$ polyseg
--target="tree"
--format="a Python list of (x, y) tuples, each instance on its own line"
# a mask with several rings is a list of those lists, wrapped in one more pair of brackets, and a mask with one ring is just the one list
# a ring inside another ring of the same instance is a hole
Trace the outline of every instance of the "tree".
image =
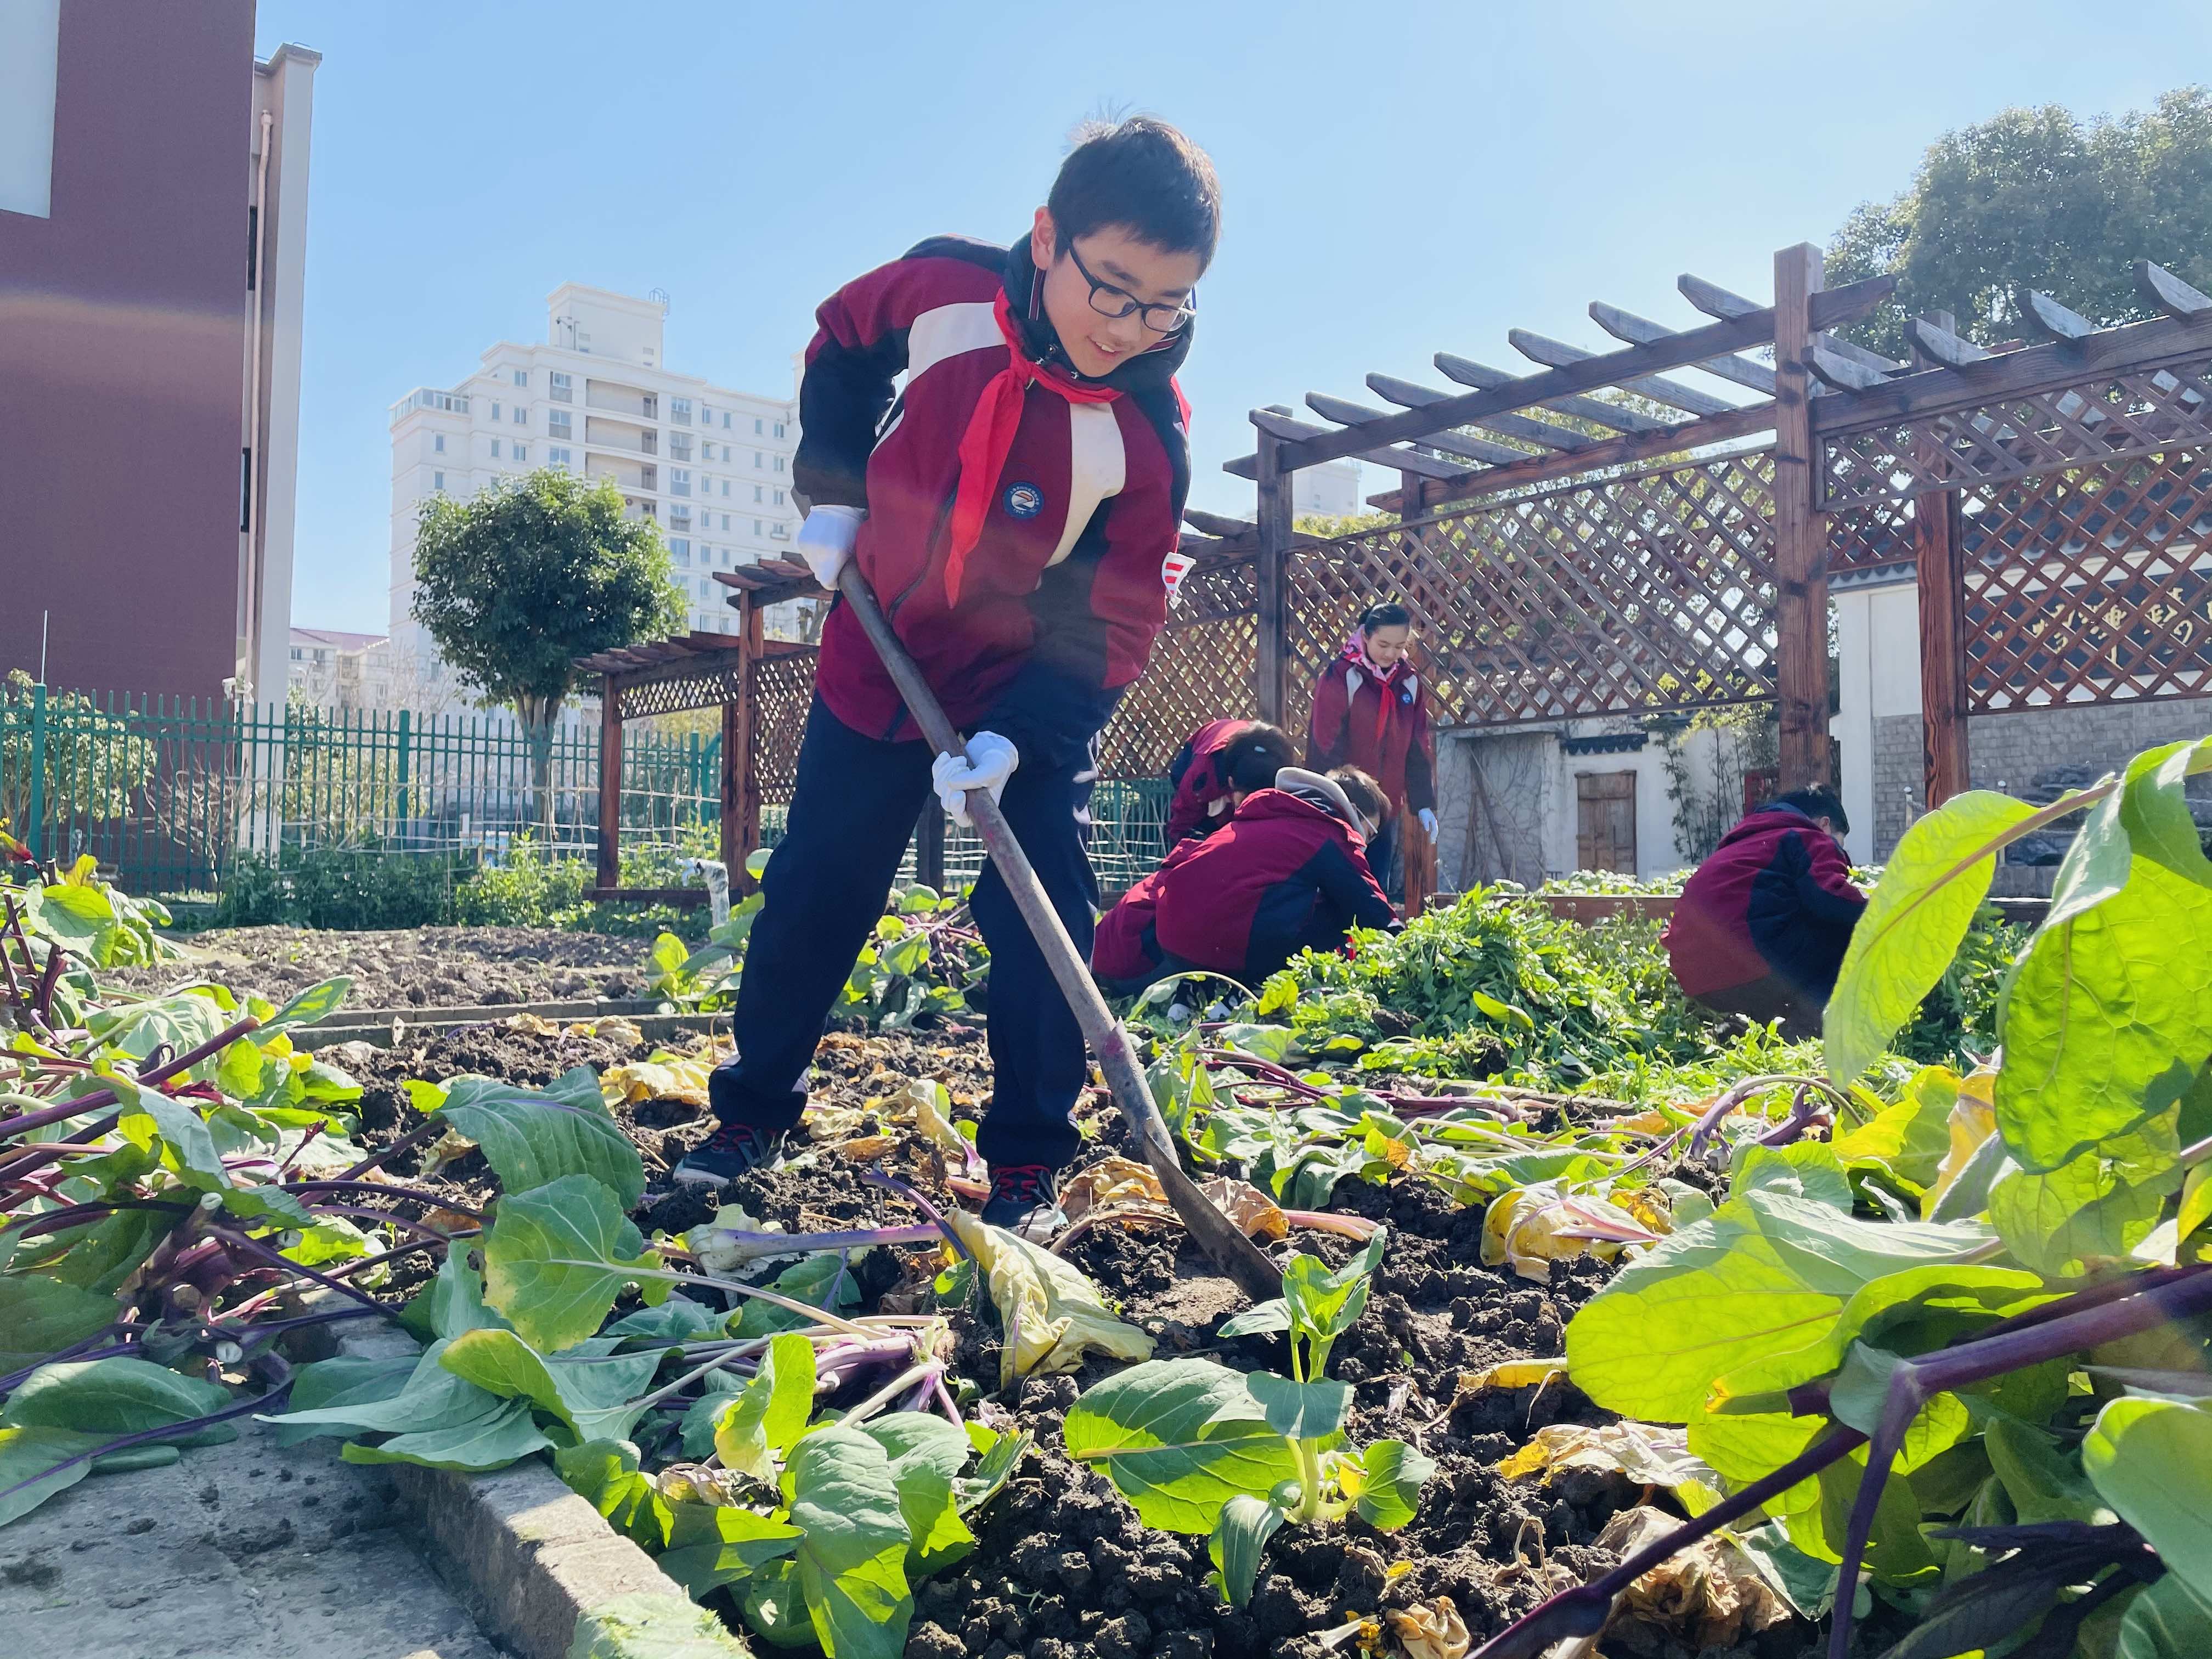
[(1984, 123), (1945, 134), (1927, 149), (1911, 188), (1890, 201), (1862, 204), (1839, 229), (1828, 252), (1826, 277), (1831, 285), (1887, 273), (1899, 277), (1895, 303), (1845, 331), (1867, 347), (1903, 358), (1905, 319), (1941, 310), (1954, 313), (1963, 333), (1988, 345), (2023, 336), (2024, 289), (2041, 290), (2102, 325), (2154, 315), (2136, 286), (2134, 262), (2148, 258), (2200, 288), (2212, 288), (2212, 89), (2193, 85), (2162, 94), (2153, 110), (2083, 123), (2060, 106), (2005, 109)]
[(574, 658), (678, 631), (685, 610), (658, 531), (648, 520), (623, 519), (622, 495), (611, 478), (595, 487), (560, 468), (496, 480), (466, 502), (437, 495), (424, 505), (417, 523), (415, 612), (462, 685), (489, 706), (512, 706), (530, 744), (538, 817), (550, 816), (550, 749), (561, 705), (574, 686)]

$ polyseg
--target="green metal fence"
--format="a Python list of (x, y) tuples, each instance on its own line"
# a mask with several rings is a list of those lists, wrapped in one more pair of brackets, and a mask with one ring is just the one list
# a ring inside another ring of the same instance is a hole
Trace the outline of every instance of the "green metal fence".
[[(595, 726), (561, 728), (541, 757), (514, 721), (501, 717), (265, 706), (251, 708), (187, 699), (70, 693), (13, 680), (0, 687), (0, 820), (41, 855), (72, 860), (88, 852), (129, 891), (167, 896), (214, 894), (242, 853), (279, 865), (308, 849), (345, 848), (392, 854), (469, 854), (495, 863), (525, 833), (561, 856), (597, 856), (599, 741)], [(720, 734), (667, 734), (632, 727), (622, 745), (623, 843), (666, 842), (719, 823)], [(1157, 860), (1168, 793), (1164, 781), (1106, 780), (1093, 799), (1093, 854), (1106, 892), (1119, 892)], [(973, 836), (952, 830), (946, 844), (947, 881), (973, 880), (981, 860)], [(763, 821), (763, 843), (781, 839), (782, 813), (772, 809)]]

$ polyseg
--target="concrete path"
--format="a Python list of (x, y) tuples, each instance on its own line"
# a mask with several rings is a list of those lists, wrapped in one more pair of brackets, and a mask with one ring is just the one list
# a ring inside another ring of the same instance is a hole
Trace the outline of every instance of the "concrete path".
[(340, 1462), (334, 1438), (280, 1449), (270, 1431), (248, 1419), (237, 1443), (187, 1451), (170, 1468), (89, 1478), (0, 1531), (0, 1653), (73, 1659), (496, 1659), (499, 1653), (415, 1547), (413, 1518), (395, 1506), (389, 1472)]

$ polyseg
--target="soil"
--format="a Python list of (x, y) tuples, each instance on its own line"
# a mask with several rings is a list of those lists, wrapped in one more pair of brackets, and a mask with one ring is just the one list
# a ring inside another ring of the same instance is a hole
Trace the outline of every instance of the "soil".
[[(1353, 1518), (1334, 1527), (1285, 1528), (1270, 1542), (1251, 1602), (1231, 1611), (1209, 1586), (1206, 1541), (1146, 1529), (1103, 1477), (1077, 1468), (1060, 1453), (1060, 1423), (1079, 1393), (1114, 1368), (1097, 1360), (1074, 1377), (1030, 1378), (995, 1403), (1036, 1437), (1031, 1458), (979, 1521), (980, 1548), (952, 1570), (919, 1585), (908, 1654), (927, 1659), (1316, 1659), (1358, 1650), (1317, 1639), (1350, 1620), (1449, 1595), (1478, 1644), (1550, 1595), (1615, 1565), (1593, 1541), (1613, 1513), (1644, 1498), (1622, 1478), (1508, 1483), (1494, 1467), (1547, 1424), (1610, 1420), (1563, 1378), (1540, 1387), (1463, 1392), (1462, 1376), (1509, 1358), (1559, 1356), (1565, 1322), (1612, 1271), (1592, 1260), (1555, 1263), (1545, 1285), (1479, 1265), (1482, 1211), (1456, 1206), (1433, 1187), (1401, 1178), (1385, 1189), (1343, 1182), (1333, 1207), (1388, 1224), (1392, 1239), (1364, 1316), (1337, 1345), (1330, 1371), (1353, 1386), (1352, 1439), (1404, 1438), (1437, 1462), (1413, 1522), (1389, 1534)], [(918, 1222), (921, 1212), (901, 1194), (869, 1183), (842, 1145), (867, 1137), (873, 1170), (909, 1184), (941, 1208), (955, 1204), (939, 1153), (884, 1112), (911, 1078), (935, 1076), (952, 1092), (955, 1119), (975, 1117), (988, 1093), (988, 1058), (980, 1030), (951, 1025), (878, 1037), (833, 1030), (820, 1050), (808, 1125), (784, 1164), (714, 1194), (670, 1186), (665, 1171), (710, 1127), (704, 1109), (672, 1101), (645, 1102), (617, 1113), (645, 1158), (650, 1184), (633, 1218), (648, 1232), (679, 1233), (729, 1206), (795, 1231)], [(1281, 1337), (1220, 1339), (1218, 1327), (1245, 1301), (1176, 1228), (1110, 1224), (1085, 1231), (1066, 1251), (1127, 1319), (1155, 1337), (1160, 1358), (1204, 1352), (1239, 1369), (1288, 1369)], [(623, 1048), (598, 1036), (523, 1030), (501, 1023), (465, 1030), (400, 1052), (349, 1047), (337, 1057), (364, 1082), (362, 1140), (380, 1148), (422, 1122), (400, 1084), (475, 1071), (542, 1085), (573, 1066), (641, 1059), (657, 1045)], [(856, 1276), (868, 1310), (893, 1295), (908, 1309), (937, 1269), (934, 1251), (872, 1251)], [(992, 1320), (956, 1314), (955, 1371), (977, 1395), (995, 1395), (1000, 1341)], [(1130, 1150), (1118, 1112), (1095, 1089), (1079, 1112), (1087, 1133), (1080, 1164)], [(434, 1184), (454, 1203), (481, 1209), (495, 1191), (478, 1154), (447, 1165)], [(1807, 1628), (1791, 1624), (1741, 1653), (1778, 1659), (1810, 1646)], [(1357, 1248), (1340, 1235), (1300, 1231), (1292, 1243), (1337, 1263)], [(432, 1270), (427, 1251), (384, 1292), (405, 1295)], [(405, 1180), (421, 1168), (413, 1151), (393, 1158), (390, 1173)], [(690, 1050), (708, 1039), (684, 1033), (664, 1046)], [(1655, 1638), (1635, 1652), (1685, 1653)]]
[(102, 978), (135, 990), (156, 991), (190, 979), (211, 978), (281, 1004), (299, 991), (336, 975), (353, 978), (347, 1009), (499, 1006), (544, 1001), (635, 998), (644, 994), (646, 942), (606, 935), (523, 927), (437, 927), (384, 932), (332, 932), (282, 926), (214, 930), (185, 940), (187, 959), (112, 971)]

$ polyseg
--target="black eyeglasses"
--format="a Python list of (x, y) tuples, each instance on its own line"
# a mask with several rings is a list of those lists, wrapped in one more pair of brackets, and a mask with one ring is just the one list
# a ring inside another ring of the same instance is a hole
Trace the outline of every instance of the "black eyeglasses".
[(1196, 290), (1182, 304), (1144, 303), (1124, 289), (1100, 280), (1087, 269), (1071, 238), (1066, 246), (1070, 257), (1090, 288), (1089, 301), (1092, 309), (1105, 317), (1119, 319), (1135, 313), (1147, 329), (1162, 335), (1172, 334), (1189, 323), (1196, 313)]

